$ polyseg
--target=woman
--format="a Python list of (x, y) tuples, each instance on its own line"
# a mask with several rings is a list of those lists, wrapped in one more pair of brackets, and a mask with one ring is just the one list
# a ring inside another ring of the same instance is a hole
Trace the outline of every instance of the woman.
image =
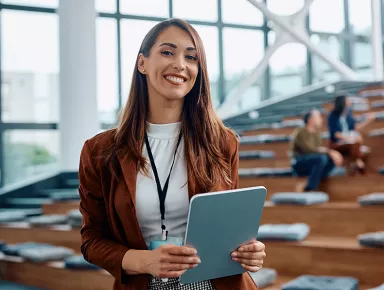
[[(144, 39), (139, 52), (134, 70), (129, 98), (123, 111), (117, 128), (100, 134), (86, 141), (82, 150), (79, 170), (81, 203), (80, 208), (83, 215), (82, 240), (81, 250), (86, 260), (103, 268), (115, 277), (114, 289), (245, 289), (257, 289), (248, 273), (239, 275), (181, 286), (178, 279), (187, 269), (195, 267), (200, 263), (198, 253), (190, 247), (170, 245), (161, 246), (153, 250), (147, 250), (152, 237), (163, 233), (164, 226), (171, 236), (184, 237), (190, 199), (194, 194), (238, 188), (238, 141), (233, 132), (226, 128), (215, 114), (211, 101), (205, 54), (201, 40), (194, 28), (184, 21), (175, 18), (160, 23), (150, 30)], [(247, 271), (256, 272), (261, 268), (265, 255), (263, 243), (252, 241), (231, 254)], [(163, 209), (159, 211), (159, 198), (166, 191), (166, 196)]]
[(345, 95), (341, 95), (335, 98), (334, 109), (328, 117), (328, 126), (330, 134), (330, 139), (331, 141), (330, 146), (341, 153), (349, 159), (350, 163), (350, 169), (352, 173), (360, 172), (361, 173), (365, 173), (365, 164), (364, 160), (368, 155), (362, 149), (363, 139), (359, 131), (368, 124), (373, 121), (375, 117), (374, 114), (369, 114), (365, 121), (357, 124), (351, 113), (351, 102)]

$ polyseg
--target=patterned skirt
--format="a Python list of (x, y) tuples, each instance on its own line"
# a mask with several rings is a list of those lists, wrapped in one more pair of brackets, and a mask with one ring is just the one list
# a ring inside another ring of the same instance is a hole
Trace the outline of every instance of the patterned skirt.
[(149, 285), (148, 290), (215, 290), (214, 286), (212, 285), (211, 281), (204, 281), (193, 283), (192, 283), (185, 285), (181, 285), (179, 281), (179, 278), (171, 278), (166, 282), (165, 283), (162, 279), (151, 277), (150, 275)]

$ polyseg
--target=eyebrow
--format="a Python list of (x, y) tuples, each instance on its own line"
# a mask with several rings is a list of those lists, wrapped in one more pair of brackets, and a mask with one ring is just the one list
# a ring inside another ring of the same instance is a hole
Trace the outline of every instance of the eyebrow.
[[(163, 43), (159, 45), (159, 47), (163, 46), (167, 46), (171, 47), (175, 49), (177, 48), (177, 45), (176, 45), (172, 43)], [(192, 47), (187, 47), (186, 50), (189, 51), (196, 51), (196, 48)]]

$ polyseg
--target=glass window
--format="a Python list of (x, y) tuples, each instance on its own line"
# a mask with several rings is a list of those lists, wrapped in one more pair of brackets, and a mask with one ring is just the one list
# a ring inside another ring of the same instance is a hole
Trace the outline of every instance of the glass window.
[(273, 13), (280, 15), (291, 15), (295, 13), (301, 9), (304, 5), (304, 0), (292, 0), (288, 1), (282, 0), (269, 0), (267, 1), (268, 7)]
[[(262, 31), (231, 28), (223, 28), (223, 35), (224, 59), (225, 87), (225, 93), (226, 97), (231, 97), (236, 90), (236, 88), (240, 81), (250, 74), (258, 64), (264, 55), (264, 42)], [(260, 102), (261, 88), (260, 84), (263, 79), (262, 75), (242, 96), (238, 109), (244, 109), (256, 105)]]
[(371, 1), (349, 0), (349, 18), (350, 22), (351, 30), (356, 34), (367, 36), (371, 35), (372, 24), (371, 7)]
[(117, 23), (115, 19), (103, 18), (98, 18), (96, 22), (97, 58), (97, 84), (98, 106), (99, 118), (101, 122), (108, 123), (115, 123), (118, 109), (119, 107), (118, 100), (119, 96), (118, 87), (118, 80), (117, 37)]
[(121, 23), (121, 45), (122, 77), (123, 97), (122, 95), (123, 102), (123, 106), (127, 99), (132, 79), (133, 71), (135, 69), (135, 65), (140, 47), (143, 40), (145, 36), (153, 26), (157, 25), (157, 22), (151, 21), (132, 20), (124, 19)]
[(117, 9), (117, 5), (116, 0), (96, 0), (95, 5), (98, 12), (112, 13), (116, 13)]
[(344, 29), (345, 25), (344, 14), (344, 7), (343, 0), (317, 0), (319, 1), (314, 1), (310, 8), (310, 29), (313, 31), (335, 33), (341, 33)]
[(352, 61), (354, 70), (355, 70), (359, 77), (368, 78), (372, 78), (373, 76), (373, 61), (372, 44), (370, 43), (356, 42), (354, 43), (353, 52), (353, 59)]
[(222, 21), (226, 23), (242, 24), (249, 25), (253, 25), (262, 26), (264, 20), (262, 12), (257, 8), (253, 5), (247, 1), (222, 0)]
[(2, 39), (1, 43), (2, 57), (1, 62), (2, 82), (7, 83), (8, 89), (3, 95), (2, 101), (3, 109), (2, 113), (3, 121), (14, 122), (53, 122), (58, 121), (59, 81), (58, 31), (58, 16), (55, 14), (2, 10), (2, 16), (1, 31)]
[(123, 14), (141, 15), (148, 16), (158, 17), (162, 17), (169, 18), (169, 0), (147, 0), (133, 1), (125, 0), (120, 2), (120, 12)]
[(190, 20), (214, 21), (218, 20), (217, 0), (195, 0), (189, 3), (184, 0), (173, 0), (173, 16), (179, 18)]
[(6, 4), (16, 5), (33, 6), (38, 7), (53, 8), (57, 8), (59, 0), (1, 0), (1, 3)]
[(218, 31), (217, 27), (208, 26), (194, 25), (194, 27), (197, 31), (202, 39), (206, 54), (208, 71), (210, 81), (212, 101), (216, 108), (219, 104), (219, 98), (218, 93), (219, 83), (218, 85), (219, 77), (219, 59), (218, 36)]
[[(339, 39), (335, 36), (324, 36), (315, 34), (311, 36), (311, 40), (318, 48), (324, 52), (333, 59), (339, 60), (343, 61), (344, 57), (343, 53), (344, 49), (342, 40)], [(340, 74), (334, 71), (332, 67), (322, 59), (316, 55), (312, 53), (313, 78), (314, 83), (318, 82), (327, 81), (336, 81), (340, 79)]]
[(269, 63), (271, 76), (271, 97), (286, 95), (298, 92), (302, 88), (305, 83), (306, 61), (306, 48), (304, 45), (296, 43), (288, 43), (277, 49), (271, 58)]
[(37, 175), (51, 172), (59, 169), (59, 131), (55, 130), (8, 130), (3, 135), (4, 157), (3, 155), (4, 167), (3, 172), (4, 184), (8, 185), (15, 182), (22, 181), (26, 179)]

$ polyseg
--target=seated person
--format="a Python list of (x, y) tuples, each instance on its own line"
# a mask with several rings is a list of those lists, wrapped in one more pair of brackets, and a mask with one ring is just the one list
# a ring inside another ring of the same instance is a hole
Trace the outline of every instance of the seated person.
[(358, 131), (368, 124), (373, 121), (375, 117), (374, 114), (368, 114), (368, 118), (364, 121), (360, 123), (357, 123), (352, 115), (350, 107), (351, 107), (351, 102), (345, 95), (341, 95), (335, 98), (334, 109), (330, 114), (328, 118), (328, 125), (330, 136), (330, 148), (338, 151), (347, 158), (350, 164), (348, 166), (352, 174), (357, 172), (364, 173), (365, 171), (365, 164), (364, 160), (368, 155), (362, 151), (362, 147), (363, 139), (361, 135)]
[(322, 139), (319, 131), (322, 128), (323, 120), (319, 111), (317, 110), (313, 110), (304, 116), (304, 120), (305, 126), (302, 128), (297, 128), (293, 133), (290, 148), (292, 159), (292, 169), (300, 176), (308, 176), (307, 184), (304, 189), (304, 191), (316, 191), (322, 179), (326, 178), (334, 167), (335, 165), (340, 167), (343, 163), (343, 157), (339, 152), (322, 146)]

